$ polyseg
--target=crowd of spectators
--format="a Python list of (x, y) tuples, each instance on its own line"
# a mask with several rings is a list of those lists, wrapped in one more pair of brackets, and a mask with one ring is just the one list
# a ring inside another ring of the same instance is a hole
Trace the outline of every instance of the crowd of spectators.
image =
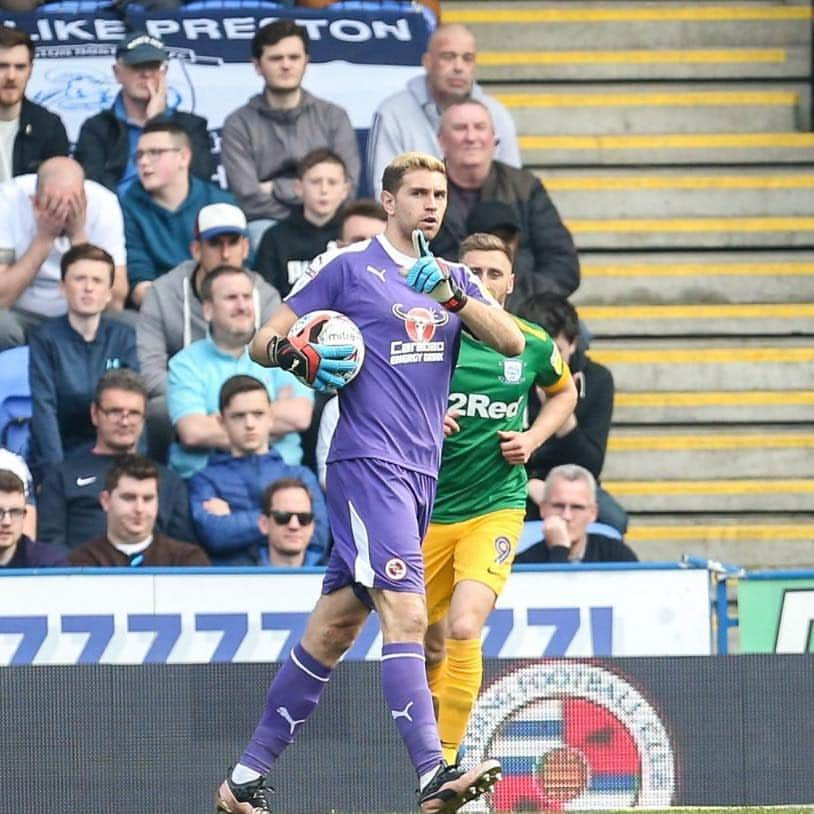
[[(346, 110), (302, 88), (309, 61), (309, 37), (297, 23), (283, 19), (261, 26), (251, 42), (251, 59), (263, 88), (225, 119), (220, 153), (227, 189), (212, 181), (217, 165), (205, 118), (170, 107), (167, 90), (168, 52), (160, 38), (133, 31), (118, 44), (113, 72), (121, 87), (111, 106), (83, 122), (73, 154), (60, 118), (24, 97), (35, 54), (30, 36), (0, 25), (0, 350), (28, 344), (33, 410), (29, 461), (0, 449), (0, 566), (270, 565), (289, 567), (323, 563), (331, 541), (319, 468), (339, 408), (281, 369), (261, 367), (248, 356), (248, 343), (321, 253), (374, 237), (385, 225), (385, 212), (373, 198), (357, 198), (362, 164), (357, 141)], [(598, 484), (614, 402), (611, 372), (589, 359), (576, 313), (566, 298), (580, 285), (579, 261), (572, 238), (540, 180), (522, 167), (514, 123), (508, 111), (475, 82), (476, 39), (463, 25), (448, 24), (434, 30), (422, 60), (424, 73), (377, 107), (368, 137), (367, 170), (374, 196), (384, 166), (400, 152), (419, 150), (446, 160), (450, 205), (432, 251), (453, 260), (463, 239), (476, 231), (503, 239), (514, 262), (515, 286), (507, 307), (522, 317), (528, 297), (576, 375), (581, 399), (569, 421), (529, 459), (531, 516), (544, 519), (544, 539), (521, 556), (523, 562), (636, 558), (624, 544), (607, 545), (585, 530), (596, 519), (624, 532), (625, 512)], [(540, 404), (532, 399), (530, 421)]]

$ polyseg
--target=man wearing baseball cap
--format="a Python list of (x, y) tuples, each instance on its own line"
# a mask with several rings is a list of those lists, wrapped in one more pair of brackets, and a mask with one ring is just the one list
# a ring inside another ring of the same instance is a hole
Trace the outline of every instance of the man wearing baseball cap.
[[(150, 399), (148, 410), (148, 444), (152, 455), (158, 454), (160, 460), (173, 435), (166, 409), (166, 383), (169, 358), (189, 344), (206, 336), (207, 325), (202, 312), (201, 288), (204, 278), (220, 265), (244, 266), (249, 252), (246, 217), (239, 207), (226, 203), (214, 203), (202, 207), (197, 214), (194, 237), (189, 248), (193, 259), (184, 261), (154, 281), (142, 304), (137, 323), (137, 342), (142, 375), (149, 391)], [(281, 302), (278, 292), (255, 272), (251, 272), (254, 283), (254, 309), (258, 325), (264, 324), (279, 307)]]
[(138, 176), (134, 156), (142, 129), (147, 122), (155, 119), (170, 121), (180, 126), (188, 133), (192, 148), (191, 174), (209, 181), (215, 169), (206, 119), (195, 114), (178, 111), (167, 81), (168, 53), (161, 39), (143, 31), (137, 31), (126, 36), (117, 47), (113, 73), (121, 87), (111, 107), (87, 119), (81, 127), (74, 155), (84, 168), (87, 176), (121, 195)]

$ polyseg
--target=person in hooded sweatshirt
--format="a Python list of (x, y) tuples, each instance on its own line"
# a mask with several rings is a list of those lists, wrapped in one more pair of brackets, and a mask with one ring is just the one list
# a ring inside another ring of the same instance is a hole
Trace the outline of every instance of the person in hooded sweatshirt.
[(265, 81), (265, 89), (227, 117), (223, 124), (221, 155), (228, 185), (250, 222), (250, 237), (254, 247), (271, 222), (285, 219), (301, 201), (295, 190), (297, 162), (317, 147), (327, 147), (340, 156), (346, 167), (351, 193), (355, 195), (360, 175), (360, 160), (357, 140), (347, 112), (329, 101), (315, 97), (302, 88), (302, 81), (308, 64), (310, 43), (306, 29), (291, 20), (279, 19), (260, 28), (252, 39), (251, 50), (255, 70)]
[[(136, 325), (137, 346), (142, 376), (149, 393), (147, 428), (147, 444), (151, 457), (164, 462), (174, 432), (167, 412), (166, 391), (169, 359), (179, 351), (207, 335), (207, 324), (203, 315), (201, 292), (203, 281), (209, 274), (222, 265), (244, 267), (249, 253), (246, 217), (239, 207), (226, 203), (214, 203), (202, 207), (197, 214), (193, 239), (189, 247), (192, 259), (184, 261), (154, 281), (143, 301)], [(281, 303), (280, 294), (257, 273), (250, 271), (254, 284), (254, 311), (258, 328), (277, 311)]]
[(367, 142), (367, 179), (376, 198), (380, 195), (383, 170), (395, 156), (408, 151), (418, 151), (441, 158), (443, 154), (438, 138), (442, 112), (451, 104), (472, 98), (485, 105), (491, 114), (497, 138), (496, 159), (513, 167), (522, 167), (515, 124), (508, 110), (495, 98), (486, 94), (476, 81), (476, 39), (470, 30), (458, 23), (446, 23), (438, 26), (430, 38), (421, 60), (425, 73), (409, 80), (405, 89), (383, 100), (374, 113)]
[(272, 226), (264, 233), (255, 258), (255, 267), (269, 283), (275, 287), (282, 297), (286, 296), (314, 258), (325, 251), (330, 241), (336, 241), (340, 233), (339, 210), (349, 194), (349, 183), (344, 162), (337, 154), (326, 148), (318, 148), (305, 156), (298, 164), (295, 189), (303, 202), (301, 207), (295, 208), (287, 219)]

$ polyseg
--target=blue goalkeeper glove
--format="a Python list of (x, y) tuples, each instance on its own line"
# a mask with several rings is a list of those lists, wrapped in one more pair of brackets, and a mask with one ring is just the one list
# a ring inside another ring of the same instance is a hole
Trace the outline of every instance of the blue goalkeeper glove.
[(418, 259), (406, 273), (406, 282), (408, 286), (419, 292), (427, 295), (438, 302), (448, 310), (454, 312), (459, 311), (465, 304), (468, 297), (450, 276), (448, 271), (442, 268), (430, 251), (426, 238), (421, 230), (415, 230), (412, 234), (413, 245), (419, 256)]
[(275, 337), (268, 343), (267, 350), (268, 356), (272, 364), (291, 373), (310, 386), (322, 393), (340, 389), (348, 383), (341, 374), (355, 369), (357, 363), (347, 358), (355, 351), (353, 345), (342, 345), (332, 346), (308, 343), (299, 348), (286, 337)]

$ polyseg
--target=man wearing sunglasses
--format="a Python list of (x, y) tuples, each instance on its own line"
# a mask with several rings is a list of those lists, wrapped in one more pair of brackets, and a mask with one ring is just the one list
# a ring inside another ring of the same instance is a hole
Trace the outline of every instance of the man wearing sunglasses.
[(59, 546), (54, 546), (32, 541), (23, 531), (27, 512), (25, 484), (17, 475), (9, 470), (0, 470), (0, 568), (25, 568), (59, 566), (68, 566), (67, 553)]
[(261, 549), (260, 558), (262, 564), (277, 567), (299, 567), (305, 564), (305, 552), (314, 533), (314, 516), (311, 497), (306, 485), (298, 478), (284, 478), (269, 485), (263, 493), (263, 511), (259, 519), (260, 528), (267, 538), (268, 544), (267, 548)]

